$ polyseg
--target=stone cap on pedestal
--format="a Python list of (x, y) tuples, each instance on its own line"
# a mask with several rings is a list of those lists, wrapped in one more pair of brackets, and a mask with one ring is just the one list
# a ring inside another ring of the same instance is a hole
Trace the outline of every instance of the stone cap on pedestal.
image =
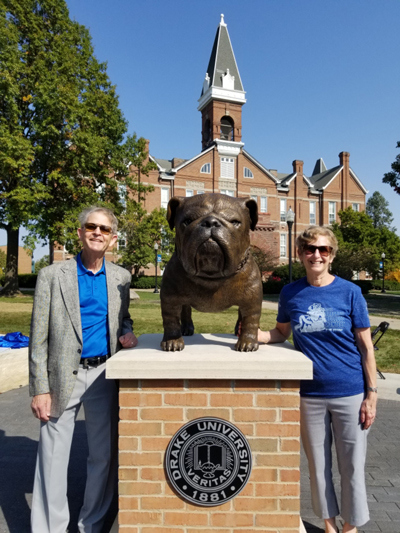
[(173, 352), (164, 352), (160, 347), (163, 334), (144, 334), (139, 337), (139, 345), (133, 349), (123, 349), (107, 361), (106, 368), (106, 377), (112, 379), (227, 379), (288, 380), (312, 379), (312, 362), (288, 342), (278, 344), (260, 345), (259, 350), (254, 352), (237, 352), (234, 348), (237, 340), (235, 336), (227, 334), (196, 334), (192, 336), (185, 337), (185, 347), (183, 351)]

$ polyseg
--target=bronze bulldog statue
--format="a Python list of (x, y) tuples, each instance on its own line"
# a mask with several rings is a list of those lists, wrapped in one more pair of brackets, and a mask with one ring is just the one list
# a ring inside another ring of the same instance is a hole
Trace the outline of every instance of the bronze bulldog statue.
[(262, 284), (259, 270), (250, 252), (250, 238), (249, 231), (255, 228), (258, 218), (256, 202), (250, 198), (235, 198), (220, 194), (208, 193), (185, 198), (174, 197), (169, 201), (167, 217), (171, 229), (176, 228), (175, 251), (165, 269), (161, 287), (161, 304), (164, 332), (161, 348), (166, 351), (178, 351), (184, 349), (184, 341), (182, 336), (194, 334), (194, 327), (191, 315), (191, 308), (204, 312), (220, 312), (234, 305), (239, 306), (240, 335), (235, 346), (236, 351), (254, 351), (258, 349), (257, 335), (262, 305)]

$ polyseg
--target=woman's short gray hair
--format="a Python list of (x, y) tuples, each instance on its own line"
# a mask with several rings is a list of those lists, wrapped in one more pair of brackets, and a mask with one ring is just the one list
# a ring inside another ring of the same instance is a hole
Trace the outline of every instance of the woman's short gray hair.
[(79, 214), (78, 219), (80, 223), (81, 228), (83, 229), (85, 224), (92, 213), (98, 212), (104, 214), (109, 219), (113, 235), (117, 234), (118, 227), (118, 223), (117, 219), (114, 214), (110, 209), (102, 207), (96, 206), (91, 206), (86, 208)]
[(331, 249), (332, 247), (331, 257), (335, 257), (338, 249), (338, 242), (336, 237), (331, 229), (327, 227), (319, 226), (310, 226), (303, 231), (296, 239), (296, 244), (298, 251), (299, 256), (304, 252), (304, 248), (309, 244), (317, 240), (319, 236), (327, 237), (330, 243)]

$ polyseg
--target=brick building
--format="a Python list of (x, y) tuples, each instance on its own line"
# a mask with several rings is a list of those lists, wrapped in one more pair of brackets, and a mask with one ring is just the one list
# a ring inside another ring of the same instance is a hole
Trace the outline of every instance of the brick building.
[(146, 198), (146, 209), (150, 211), (161, 206), (166, 207), (171, 196), (188, 196), (209, 192), (217, 192), (239, 197), (250, 196), (258, 201), (259, 221), (256, 230), (252, 235), (252, 244), (262, 249), (270, 249), (282, 264), (288, 261), (288, 230), (286, 222), (286, 213), (290, 206), (295, 214), (293, 237), (311, 224), (328, 225), (337, 219), (337, 212), (350, 206), (360, 211), (365, 209), (365, 198), (367, 191), (349, 164), (349, 153), (341, 151), (337, 167), (327, 169), (322, 158), (317, 161), (311, 176), (306, 176), (303, 171), (303, 161), (295, 160), (289, 173), (282, 173), (264, 166), (244, 148), (242, 129), (242, 107), (246, 101), (245, 94), (227, 28), (222, 15), (217, 31), (199, 101), (198, 109), (201, 113), (202, 141), (201, 151), (189, 160), (174, 158), (168, 160), (160, 159), (149, 150), (151, 160), (157, 164), (157, 170), (150, 173), (148, 180), (156, 189)]
[[(349, 152), (340, 152), (337, 166), (327, 169), (322, 158), (317, 161), (311, 176), (306, 176), (303, 171), (303, 160), (293, 160), (289, 174), (266, 167), (244, 148), (242, 132), (242, 107), (246, 102), (245, 93), (223, 14), (217, 30), (198, 105), (201, 116), (201, 151), (188, 160), (174, 157), (168, 160), (162, 159), (151, 153), (150, 140), (147, 145), (150, 160), (157, 164), (157, 170), (151, 171), (148, 177), (142, 177), (142, 183), (154, 185), (154, 191), (146, 196), (145, 208), (150, 211), (161, 206), (166, 208), (171, 196), (190, 196), (207, 192), (217, 192), (239, 197), (251, 196), (258, 202), (259, 222), (251, 237), (252, 244), (263, 250), (270, 250), (280, 263), (288, 263), (288, 229), (286, 221), (286, 213), (290, 207), (295, 213), (292, 248), (295, 256), (294, 240), (297, 234), (311, 224), (328, 225), (337, 219), (338, 212), (350, 206), (357, 211), (365, 210), (367, 190), (349, 165)], [(55, 245), (54, 260), (61, 261), (71, 257), (63, 247)], [(106, 254), (106, 260), (115, 261), (118, 257), (117, 246)], [(153, 268), (149, 265), (146, 274), (153, 274)]]
[[(18, 274), (28, 274), (32, 273), (32, 258), (23, 247), (19, 246), (18, 257)], [(1, 245), (0, 250), (7, 254), (7, 245)]]

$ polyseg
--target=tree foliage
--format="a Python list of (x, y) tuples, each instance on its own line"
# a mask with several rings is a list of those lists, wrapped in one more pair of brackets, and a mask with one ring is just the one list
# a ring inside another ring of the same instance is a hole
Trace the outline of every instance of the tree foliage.
[[(359, 272), (366, 269), (373, 277), (377, 277), (379, 270), (379, 264), (381, 260), (381, 255), (384, 251), (386, 257), (385, 262), (385, 269), (389, 272), (400, 266), (400, 238), (392, 231), (386, 227), (375, 228), (372, 219), (364, 212), (356, 212), (350, 208), (339, 212), (340, 224), (336, 222), (332, 225), (332, 229), (338, 239), (339, 247), (339, 251), (332, 265), (332, 271), (351, 279), (350, 272)], [(347, 276), (344, 272), (348, 272)]]
[(35, 262), (34, 269), (35, 274), (38, 274), (41, 269), (49, 265), (50, 264), (50, 260), (49, 255), (46, 255), (44, 256)]
[(275, 268), (279, 260), (278, 256), (273, 253), (270, 249), (265, 250), (261, 249), (256, 246), (251, 246), (251, 250), (253, 257), (259, 268), (261, 275), (264, 276)]
[(148, 213), (144, 207), (146, 195), (154, 190), (153, 186), (147, 185), (143, 180), (156, 165), (148, 159), (148, 154), (146, 150), (146, 142), (145, 138), (139, 138), (135, 135), (128, 136), (122, 150), (124, 164), (115, 174), (121, 184), (120, 192), (125, 209), (120, 218), (120, 233), (123, 237), (124, 247), (120, 247), (119, 254), (119, 262), (137, 276), (142, 268), (147, 268), (149, 264), (155, 264), (155, 254), (154, 245), (156, 242), (159, 246), (157, 253), (162, 255), (161, 268), (169, 260), (174, 248), (174, 232), (170, 230), (166, 217), (166, 209), (160, 208)]
[[(25, 225), (32, 235), (51, 243), (56, 241), (63, 245), (70, 232), (76, 228), (76, 215), (84, 206), (98, 201), (98, 192), (102, 202), (118, 205), (117, 185), (111, 175), (111, 169), (117, 166), (126, 124), (119, 107), (115, 89), (108, 78), (105, 64), (98, 62), (94, 56), (89, 31), (83, 26), (70, 20), (65, 0), (2, 0), (0, 7), (0, 181), (0, 225), (8, 231), (9, 248), (18, 247), (18, 227)], [(10, 289), (15, 290), (11, 280), (16, 278), (16, 264), (6, 266), (10, 273)]]
[[(400, 154), (397, 154), (395, 161), (391, 164), (392, 171), (384, 174), (383, 180), (382, 178), (383, 183), (387, 183), (394, 189), (397, 194), (400, 194)], [(397, 148), (400, 148), (400, 140), (397, 144)]]
[(162, 268), (170, 258), (174, 249), (174, 233), (170, 229), (166, 219), (166, 210), (162, 208), (153, 210), (151, 213), (147, 213), (136, 201), (128, 202), (126, 213), (123, 218), (124, 219), (123, 230), (126, 239), (124, 248), (119, 250), (120, 256), (119, 263), (129, 270), (137, 277), (142, 268), (147, 268), (149, 264), (155, 264), (156, 252), (154, 249), (154, 243), (158, 244), (157, 254), (161, 254), (162, 261), (160, 267)]
[(385, 227), (390, 230), (394, 230), (391, 226), (393, 222), (393, 216), (391, 212), (388, 207), (389, 205), (388, 201), (376, 190), (368, 200), (366, 206), (366, 213), (372, 220), (374, 228), (381, 228)]
[[(289, 283), (289, 263), (284, 265), (280, 265), (275, 268), (272, 273), (271, 277), (281, 281), (285, 283)], [(292, 266), (292, 281), (295, 281), (302, 278), (302, 277), (306, 276), (306, 271), (304, 265), (299, 261), (293, 261)]]

